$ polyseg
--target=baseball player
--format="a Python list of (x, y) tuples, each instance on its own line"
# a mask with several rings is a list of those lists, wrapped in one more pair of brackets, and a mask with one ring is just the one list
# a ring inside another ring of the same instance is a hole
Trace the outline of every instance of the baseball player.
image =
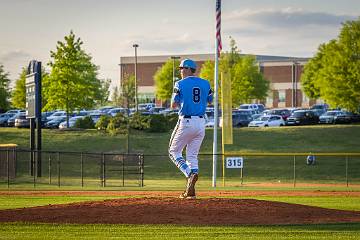
[[(172, 108), (179, 107), (179, 119), (170, 139), (169, 146), (169, 155), (171, 159), (180, 170), (187, 177), (187, 183), (185, 191), (179, 197), (183, 199), (196, 199), (195, 189), (195, 185), (198, 178), (198, 155), (201, 144), (205, 135), (205, 120), (204, 116), (207, 104), (212, 102), (212, 91), (208, 81), (194, 76), (196, 69), (196, 64), (193, 60), (185, 59), (179, 65), (182, 79), (175, 83), (171, 102)], [(186, 145), (186, 162), (183, 157), (182, 152)]]

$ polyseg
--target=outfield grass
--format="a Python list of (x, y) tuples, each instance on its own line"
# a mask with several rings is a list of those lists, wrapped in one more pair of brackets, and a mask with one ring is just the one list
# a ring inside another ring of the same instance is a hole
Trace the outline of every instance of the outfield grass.
[[(227, 146), (226, 150), (231, 151), (258, 152), (359, 152), (360, 148), (358, 142), (360, 135), (360, 124), (354, 125), (325, 125), (305, 126), (274, 128), (234, 128), (234, 144)], [(76, 131), (64, 131), (43, 129), (43, 150), (78, 151), (103, 152), (126, 152), (126, 136), (122, 135), (112, 136), (96, 130)], [(141, 152), (145, 154), (154, 154), (167, 155), (168, 143), (170, 138), (171, 132), (163, 133), (156, 133), (140, 132), (133, 130), (130, 138), (131, 152)], [(4, 128), (0, 128), (0, 144), (7, 143), (13, 143), (17, 144), (22, 148), (29, 148), (29, 129)], [(213, 130), (207, 128), (205, 138), (201, 149), (201, 153), (212, 153)], [(221, 152), (221, 131), (219, 130), (218, 139), (219, 147), (218, 151)]]
[(337, 239), (346, 240), (359, 239), (360, 235), (360, 223), (348, 224), (310, 225), (284, 226), (188, 226), (166, 225), (98, 225), (40, 224), (13, 223), (15, 224), (0, 224), (0, 239), (158, 239), (223, 239), (241, 239), (258, 240), (262, 239), (293, 240), (319, 239), (330, 240)]
[[(360, 125), (317, 125), (315, 126), (306, 126), (275, 128), (261, 128), (257, 129), (249, 128), (234, 129), (234, 144), (225, 146), (227, 151), (262, 152), (359, 152)], [(158, 186), (157, 182), (164, 182), (159, 184), (174, 183), (166, 187), (176, 187), (183, 184), (183, 176), (169, 159), (167, 152), (169, 138), (171, 133), (150, 133), (134, 131), (130, 137), (131, 152), (140, 152), (145, 154), (145, 184), (150, 187)], [(102, 152), (113, 152), (122, 153), (126, 152), (126, 136), (122, 135), (112, 136), (95, 130), (77, 131), (46, 130), (43, 133), (43, 150)], [(266, 157), (245, 157), (243, 182), (246, 184), (251, 182), (292, 183), (294, 179), (294, 161), (293, 156), (281, 157)], [(345, 157), (318, 157), (316, 166), (306, 166), (305, 157), (297, 157), (296, 164), (296, 182), (346, 184), (346, 170)], [(201, 149), (199, 160), (201, 180), (211, 185), (212, 171), (212, 130), (207, 130), (205, 139)], [(62, 164), (62, 179), (66, 184), (62, 183), (62, 187), (66, 186), (81, 187), (80, 172), (80, 163), (79, 159), (74, 160), (70, 155), (61, 160), (67, 164)], [(29, 148), (29, 129), (0, 128), (0, 143), (16, 143), (21, 148)], [(100, 169), (97, 161), (85, 161), (85, 174), (90, 180), (85, 182), (85, 186), (92, 186), (95, 190), (99, 185), (99, 175)], [(348, 180), (350, 184), (360, 184), (360, 157), (354, 157), (348, 159)], [(28, 159), (19, 157), (18, 161), (23, 163), (18, 164), (18, 174), (20, 178), (22, 170), (25, 181), (18, 177), (19, 182), (15, 181), (11, 183), (12, 188), (22, 187), (21, 183), (27, 183), (25, 187), (31, 187), (33, 179), (25, 176), (28, 172)], [(240, 171), (236, 169), (226, 169), (226, 183), (232, 186), (240, 185)], [(106, 187), (119, 186), (122, 178), (117, 171), (111, 171), (119, 167), (107, 165), (109, 184), (113, 179), (115, 184)], [(43, 177), (38, 179), (37, 187), (46, 187), (48, 180), (47, 158), (43, 162)], [(218, 157), (217, 172), (219, 186), (221, 185), (222, 169), (221, 157)], [(54, 162), (53, 166), (53, 188), (57, 188), (56, 165)], [(0, 188), (7, 188), (6, 181), (0, 179)], [(219, 144), (221, 135), (219, 131)]]

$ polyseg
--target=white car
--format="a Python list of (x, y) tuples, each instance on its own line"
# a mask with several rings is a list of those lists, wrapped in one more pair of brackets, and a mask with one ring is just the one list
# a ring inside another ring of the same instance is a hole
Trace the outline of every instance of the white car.
[[(75, 124), (78, 119), (82, 119), (86, 116), (74, 116), (76, 117), (71, 117), (69, 120), (69, 128), (74, 128)], [(67, 128), (67, 123), (65, 120), (63, 123), (62, 121), (59, 125), (59, 129), (63, 129)]]
[(57, 111), (55, 112), (51, 115), (47, 117), (47, 121), (50, 121), (56, 118), (61, 117), (66, 117), (66, 112), (64, 111)]
[(266, 116), (261, 116), (258, 118), (254, 120), (249, 123), (248, 127), (274, 127), (285, 126), (285, 122), (281, 116), (279, 115), (264, 115)]

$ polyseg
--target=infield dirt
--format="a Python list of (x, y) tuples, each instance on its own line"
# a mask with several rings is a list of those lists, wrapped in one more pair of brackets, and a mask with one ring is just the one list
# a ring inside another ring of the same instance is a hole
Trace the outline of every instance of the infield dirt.
[[(46, 223), (113, 224), (184, 224), (207, 225), (256, 225), (301, 224), (338, 223), (356, 222), (360, 222), (360, 211), (349, 211), (328, 209), (316, 207), (278, 202), (248, 199), (218, 198), (221, 196), (230, 196), (232, 192), (225, 192), (216, 197), (206, 198), (202, 198), (195, 200), (182, 200), (175, 197), (173, 192), (167, 192), (166, 194), (159, 192), (131, 192), (132, 196), (137, 195), (140, 197), (67, 204), (53, 205), (0, 211), (0, 222), (39, 222)], [(31, 192), (30, 195), (55, 195), (68, 193), (72, 195), (80, 194), (89, 195), (89, 192), (37, 192)], [(321, 195), (325, 193), (308, 192), (308, 194)], [(329, 195), (337, 194), (333, 192), (328, 192)], [(8, 195), (4, 192), (0, 192), (1, 195)], [(25, 192), (16, 192), (19, 194), (25, 194)], [(202, 197), (209, 194), (202, 193)], [(111, 195), (116, 192), (108, 192)], [(348, 195), (353, 195), (349, 191)], [(127, 195), (118, 193), (117, 195)], [(264, 192), (265, 195), (270, 192)], [(245, 195), (251, 195), (250, 192)], [(307, 194), (303, 191), (303, 195)]]

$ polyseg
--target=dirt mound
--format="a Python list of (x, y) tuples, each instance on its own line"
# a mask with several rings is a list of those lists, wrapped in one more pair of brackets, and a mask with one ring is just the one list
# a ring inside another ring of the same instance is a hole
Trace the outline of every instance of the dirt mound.
[(354, 211), (347, 211), (327, 209), (294, 204), (250, 199), (233, 199), (215, 198), (191, 200), (184, 200), (166, 197), (167, 198), (131, 198), (80, 203), (57, 205), (18, 209), (0, 211), (0, 222), (13, 222), (17, 221), (30, 222), (55, 223), (71, 223), (90, 224), (94, 223), (123, 224), (184, 224), (207, 225), (234, 225), (238, 224), (245, 225), (302, 224), (332, 223), (349, 222), (360, 222), (360, 212)]

